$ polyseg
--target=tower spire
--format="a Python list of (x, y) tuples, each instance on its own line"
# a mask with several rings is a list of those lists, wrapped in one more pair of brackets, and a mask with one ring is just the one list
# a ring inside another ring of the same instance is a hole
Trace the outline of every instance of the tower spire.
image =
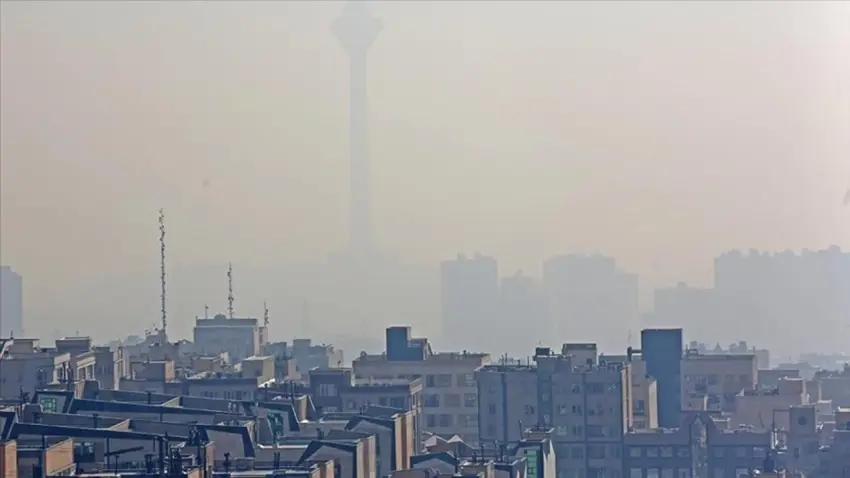
[(270, 321), (269, 318), (269, 311), (267, 305), (267, 304), (264, 300), (264, 315), (263, 320), (264, 326), (268, 327)]
[(354, 252), (367, 252), (373, 247), (371, 207), (370, 167), (368, 133), (367, 60), (368, 52), (382, 28), (381, 21), (371, 16), (369, 5), (365, 0), (353, 0), (348, 3), (333, 25), (333, 29), (349, 57), (349, 145), (350, 167), (349, 214), (349, 247)]
[(160, 279), (161, 285), (161, 323), (163, 335), (166, 333), (167, 325), (166, 296), (166, 246), (165, 239), (166, 237), (164, 209), (160, 209), (159, 212), (160, 246), (160, 268), (161, 275)]
[(232, 320), (234, 316), (234, 312), (233, 303), (234, 303), (233, 286), (232, 263), (229, 263), (228, 268), (227, 276), (228, 280), (228, 317)]

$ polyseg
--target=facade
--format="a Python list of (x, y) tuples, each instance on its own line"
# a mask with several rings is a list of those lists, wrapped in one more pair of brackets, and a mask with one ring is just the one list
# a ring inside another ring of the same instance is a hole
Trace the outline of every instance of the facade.
[(37, 339), (12, 339), (4, 342), (3, 347), (4, 352), (0, 360), (0, 398), (8, 400), (19, 399), (22, 392), (32, 396), (37, 389), (45, 388), (52, 384), (56, 384), (69, 379), (72, 359), (70, 353), (58, 353), (54, 350), (40, 348)]
[(460, 349), (463, 345), (462, 338), (480, 335), (480, 330), (486, 330), (495, 321), (499, 296), (499, 281), (497, 260), (491, 257), (478, 254), (470, 258), (459, 254), (456, 259), (441, 262), (441, 300), (442, 334), (443, 341), (453, 348)]
[(682, 387), (681, 383), (683, 344), (683, 329), (643, 329), (641, 333), (641, 353), (646, 366), (646, 373), (655, 379), (657, 387), (658, 409), (658, 425), (667, 428), (677, 427), (681, 421)]
[(389, 341), (386, 354), (376, 355), (363, 354), (353, 361), (353, 373), (358, 380), (423, 379), (423, 431), (441, 434), (457, 434), (470, 443), (478, 443), (478, 396), (474, 372), (477, 368), (490, 362), (489, 355), (478, 353), (433, 353), (427, 340), (412, 338), (404, 342), (405, 334), (388, 330), (388, 337), (400, 337), (401, 343)]
[(22, 277), (8, 266), (0, 266), (0, 338), (4, 337), (23, 336), (23, 290)]
[(476, 373), (479, 395), (479, 432), (481, 442), (509, 443), (521, 440), (525, 424), (552, 428), (554, 432), (551, 437), (557, 461), (558, 475), (566, 477), (619, 477), (622, 470), (622, 452), (623, 436), (632, 424), (630, 364), (589, 362), (586, 357), (580, 364), (572, 355), (554, 354), (547, 348), (537, 348), (533, 365), (489, 365), (481, 367)]
[(775, 445), (773, 434), (769, 431), (759, 432), (742, 429), (729, 431), (719, 428), (707, 413), (691, 413), (684, 418), (679, 427), (672, 429), (644, 430), (627, 433), (624, 438), (625, 453), (624, 466), (627, 478), (732, 478), (749, 477), (752, 470), (759, 469)]
[(681, 396), (685, 397), (696, 394), (703, 394), (707, 396), (708, 411), (734, 412), (737, 395), (745, 390), (752, 390), (756, 388), (758, 374), (757, 357), (753, 354), (713, 354), (705, 355), (688, 351), (681, 362)]
[(196, 351), (203, 355), (215, 355), (226, 351), (230, 359), (236, 362), (248, 357), (259, 355), (265, 346), (264, 340), (266, 336), (265, 327), (260, 325), (258, 320), (254, 318), (229, 318), (221, 313), (212, 318), (196, 318), (195, 326), (193, 332)]

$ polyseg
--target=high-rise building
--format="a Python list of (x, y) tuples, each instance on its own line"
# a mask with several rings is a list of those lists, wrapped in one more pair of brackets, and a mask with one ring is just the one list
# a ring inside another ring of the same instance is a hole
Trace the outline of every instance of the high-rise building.
[(497, 306), (499, 298), (499, 288), (498, 265), (495, 258), (478, 254), (470, 258), (460, 254), (457, 259), (441, 262), (441, 299), (442, 333), (443, 341), (454, 349), (461, 349), (470, 337), (482, 337), (482, 332), (493, 326), (496, 321)]
[[(543, 284), (550, 300), (549, 308), (558, 338), (567, 341), (598, 340), (601, 350), (623, 349), (628, 346), (629, 332), (637, 328), (639, 315), (638, 292), (638, 278), (619, 269), (614, 258), (597, 255), (576, 255), (555, 256), (543, 263)], [(615, 329), (620, 335), (612, 334)]]
[(23, 296), (22, 277), (8, 266), (0, 266), (0, 337), (18, 336), (19, 337), (23, 335)]
[(655, 379), (657, 387), (658, 421), (659, 427), (672, 428), (678, 427), (681, 421), (681, 371), (683, 351), (683, 329), (643, 329), (641, 333), (641, 353), (646, 366), (646, 373)]
[(500, 325), (496, 328), (491, 328), (484, 337), (492, 344), (490, 350), (502, 354), (507, 354), (512, 357), (520, 357), (533, 348), (540, 340), (551, 336), (552, 330), (547, 308), (547, 298), (541, 285), (529, 276), (518, 273), (513, 276), (502, 278), (499, 292), (498, 309), (496, 319)]

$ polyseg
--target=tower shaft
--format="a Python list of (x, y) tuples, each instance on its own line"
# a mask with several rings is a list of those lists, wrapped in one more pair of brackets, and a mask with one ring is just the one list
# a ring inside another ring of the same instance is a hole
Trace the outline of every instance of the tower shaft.
[(367, 49), (351, 52), (349, 62), (349, 145), (350, 163), (349, 218), (349, 239), (350, 247), (354, 252), (367, 253), (373, 246), (371, 199), (371, 173), (368, 122), (367, 63)]

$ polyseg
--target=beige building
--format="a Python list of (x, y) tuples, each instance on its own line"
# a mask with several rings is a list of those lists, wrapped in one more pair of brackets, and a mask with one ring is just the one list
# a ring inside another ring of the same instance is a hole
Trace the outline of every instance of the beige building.
[(196, 318), (195, 326), (193, 330), (195, 351), (202, 355), (213, 355), (227, 352), (231, 360), (235, 363), (245, 358), (259, 355), (265, 346), (267, 335), (266, 327), (261, 325), (256, 318), (229, 318), (222, 314), (218, 314), (212, 318)]
[(805, 380), (798, 378), (779, 378), (777, 388), (766, 389), (742, 390), (736, 398), (735, 411), (729, 414), (730, 425), (734, 427), (750, 427), (763, 430), (775, 428), (789, 430), (789, 412), (791, 407), (804, 405), (808, 403), (808, 394), (806, 393)]
[(718, 411), (729, 412), (734, 411), (736, 398), (742, 390), (753, 390), (756, 386), (758, 374), (757, 360), (754, 354), (712, 354), (704, 355), (689, 350), (683, 358), (681, 368), (682, 380), (681, 380), (683, 403), (684, 410), (684, 398), (693, 395), (703, 394), (707, 396), (707, 406), (709, 411)]
[(658, 428), (658, 410), (657, 383), (655, 379), (647, 374), (646, 364), (640, 354), (631, 352), (631, 348), (628, 355), (601, 355), (599, 359), (600, 363), (627, 363), (631, 365), (632, 408), (633, 419), (632, 428), (637, 430)]
[(475, 370), (481, 366), (490, 363), (489, 354), (473, 353), (433, 353), (425, 340), (419, 360), (391, 360), (385, 355), (362, 355), (353, 361), (353, 371), (356, 378), (382, 380), (422, 378), (423, 416), (422, 424), (424, 431), (441, 434), (457, 434), (470, 443), (477, 443), (479, 427), (478, 420), (478, 391), (475, 379)]
[(538, 425), (555, 429), (552, 436), (557, 462), (558, 475), (565, 477), (588, 476), (619, 476), (622, 471), (622, 439), (632, 425), (631, 364), (612, 362), (596, 364), (586, 356), (581, 356), (581, 364), (576, 364), (572, 355), (555, 355), (547, 348), (537, 348), (534, 359), (535, 364), (523, 365), (491, 365), (481, 367), (476, 373), (479, 393), (480, 421), (480, 438), (482, 442), (514, 442), (522, 439), (521, 432), (523, 425)]

